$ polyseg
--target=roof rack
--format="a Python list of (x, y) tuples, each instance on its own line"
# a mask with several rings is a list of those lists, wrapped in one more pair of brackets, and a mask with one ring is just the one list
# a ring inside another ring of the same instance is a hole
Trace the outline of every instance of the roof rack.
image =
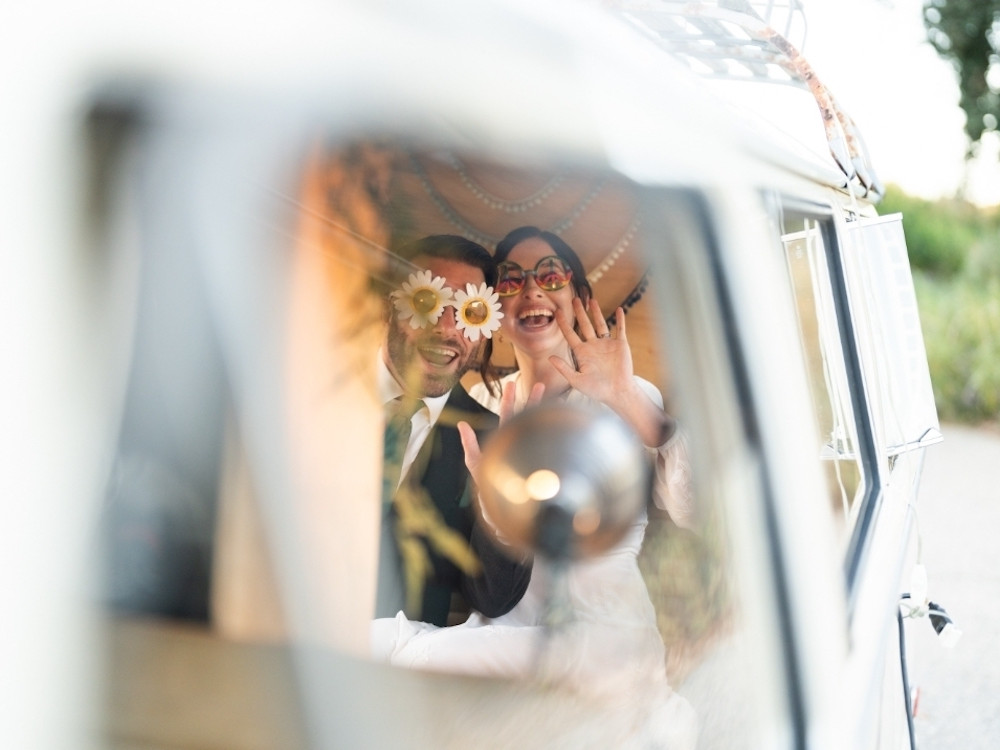
[[(830, 153), (848, 181), (862, 188), (863, 194), (877, 201), (885, 191), (873, 169), (864, 142), (853, 120), (843, 111), (802, 54), (807, 28), (803, 0), (722, 0), (695, 2), (679, 0), (612, 0), (606, 4), (617, 10), (625, 19), (697, 74), (714, 79), (751, 81), (790, 86), (809, 90), (819, 108)], [(789, 40), (796, 36), (797, 44)]]

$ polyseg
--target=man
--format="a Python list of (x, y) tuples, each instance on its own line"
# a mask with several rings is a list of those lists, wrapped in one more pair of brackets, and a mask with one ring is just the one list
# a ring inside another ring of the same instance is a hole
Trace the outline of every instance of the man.
[(491, 618), (508, 612), (523, 595), (530, 577), (530, 565), (514, 561), (476, 517), (471, 504), (475, 491), (465, 465), (457, 421), (468, 421), (477, 431), (496, 425), (496, 416), (471, 399), (459, 383), (461, 376), (482, 360), (499, 311), (477, 297), (469, 304), (469, 289), (477, 293), (496, 284), (496, 269), (492, 258), (482, 246), (457, 235), (434, 235), (410, 244), (399, 253), (420, 269), (390, 299), (386, 335), (378, 360), (379, 395), (386, 408), (386, 425), (402, 422), (410, 434), (404, 445), (393, 446), (396, 436), (387, 430), (384, 497), (376, 617), (393, 617), (401, 608), (409, 618), (446, 626), (454, 594), (461, 594), (468, 606)]

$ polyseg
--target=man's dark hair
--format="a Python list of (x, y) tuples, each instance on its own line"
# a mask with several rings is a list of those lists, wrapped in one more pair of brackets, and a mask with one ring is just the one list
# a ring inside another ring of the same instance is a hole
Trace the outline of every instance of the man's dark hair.
[(482, 270), (487, 285), (495, 288), (497, 277), (496, 262), (487, 250), (481, 245), (469, 239), (456, 235), (443, 234), (432, 235), (407, 243), (400, 248), (397, 254), (406, 260), (410, 260), (421, 255), (425, 256), (459, 261)]

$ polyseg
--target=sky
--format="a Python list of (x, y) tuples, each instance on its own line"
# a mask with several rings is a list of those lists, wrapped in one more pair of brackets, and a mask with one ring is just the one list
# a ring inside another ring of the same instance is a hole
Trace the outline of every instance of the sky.
[(967, 168), (963, 160), (967, 142), (963, 131), (964, 115), (958, 105), (959, 95), (957, 77), (950, 63), (941, 58), (926, 41), (921, 12), (923, 0), (804, 0), (806, 33), (802, 51), (816, 72), (860, 130), (875, 169), (883, 183), (895, 183), (908, 193), (930, 199), (953, 196), (964, 182), (967, 199), (984, 206), (1000, 205), (1000, 165), (996, 133), (983, 145), (981, 157)]

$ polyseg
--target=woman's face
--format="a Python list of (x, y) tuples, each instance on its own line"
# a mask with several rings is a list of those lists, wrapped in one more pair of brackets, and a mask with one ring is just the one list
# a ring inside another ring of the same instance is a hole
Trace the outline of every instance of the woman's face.
[[(565, 340), (554, 318), (556, 309), (562, 309), (569, 320), (573, 321), (572, 301), (576, 293), (571, 282), (559, 290), (546, 291), (539, 287), (535, 275), (530, 273), (526, 275), (525, 286), (517, 293), (500, 299), (504, 316), (501, 329), (515, 347), (527, 351), (543, 351), (563, 345)], [(541, 238), (528, 238), (515, 246), (505, 260), (515, 263), (526, 271), (534, 271), (539, 260), (556, 254), (550, 245)]]

